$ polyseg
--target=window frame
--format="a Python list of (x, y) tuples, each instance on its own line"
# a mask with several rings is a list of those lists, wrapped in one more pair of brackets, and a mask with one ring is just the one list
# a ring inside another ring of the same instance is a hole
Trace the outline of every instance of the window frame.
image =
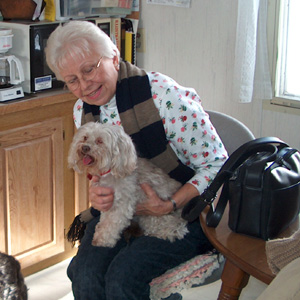
[(300, 101), (295, 99), (297, 98), (290, 95), (288, 95), (285, 97), (280, 97), (275, 94), (279, 86), (277, 86), (277, 79), (279, 75), (279, 71), (277, 69), (277, 60), (279, 59), (279, 55), (280, 51), (278, 45), (278, 39), (281, 39), (285, 37), (280, 37), (279, 30), (279, 26), (281, 26), (280, 13), (282, 2), (282, 0), (268, 0), (268, 23), (267, 28), (269, 60), (270, 69), (273, 94), (273, 98), (270, 100), (270, 104), (279, 105), (284, 107), (288, 107), (298, 109), (300, 109)]

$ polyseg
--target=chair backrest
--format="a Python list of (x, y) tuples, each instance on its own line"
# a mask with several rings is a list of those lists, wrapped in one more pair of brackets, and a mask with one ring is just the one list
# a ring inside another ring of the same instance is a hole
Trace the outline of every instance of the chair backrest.
[(211, 122), (216, 129), (219, 135), (222, 140), (229, 155), (238, 148), (238, 147), (247, 142), (254, 139), (255, 137), (251, 131), (243, 123), (236, 119), (230, 116), (220, 112), (212, 111), (207, 110), (206, 112), (209, 114)]

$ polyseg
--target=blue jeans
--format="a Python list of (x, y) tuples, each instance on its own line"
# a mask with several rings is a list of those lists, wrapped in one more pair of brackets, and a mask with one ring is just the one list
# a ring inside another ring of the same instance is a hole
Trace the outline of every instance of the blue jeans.
[(188, 224), (189, 232), (184, 239), (178, 240), (172, 243), (158, 238), (144, 236), (133, 238), (127, 243), (123, 237), (114, 248), (95, 247), (91, 245), (95, 227), (99, 220), (99, 217), (92, 220), (87, 226), (86, 230), (77, 254), (73, 259), (70, 264), (67, 271), (68, 276), (72, 282), (72, 288), (75, 300), (149, 300), (149, 284), (152, 279), (162, 274), (166, 271), (190, 259), (199, 254), (204, 253), (211, 249), (211, 246), (204, 234), (198, 221)]

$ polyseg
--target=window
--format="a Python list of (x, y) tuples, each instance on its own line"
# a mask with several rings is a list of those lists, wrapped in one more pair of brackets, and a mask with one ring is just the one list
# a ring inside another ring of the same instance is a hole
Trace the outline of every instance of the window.
[(300, 108), (300, 78), (299, 74), (300, 70), (300, 42), (299, 38), (300, 20), (299, 16), (300, 12), (300, 0), (278, 0), (275, 11), (275, 18), (277, 19), (275, 22), (276, 32), (274, 36), (274, 46), (275, 52), (274, 56), (275, 60), (274, 64), (275, 66), (274, 78), (275, 96), (271, 102), (275, 104)]

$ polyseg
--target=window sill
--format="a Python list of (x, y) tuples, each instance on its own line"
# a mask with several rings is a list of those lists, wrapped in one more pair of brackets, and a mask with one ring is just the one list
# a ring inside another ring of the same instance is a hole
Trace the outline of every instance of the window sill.
[(263, 110), (267, 110), (272, 111), (289, 114), (300, 115), (300, 101), (295, 101), (287, 99), (279, 98), (275, 98), (271, 100), (264, 100), (263, 103)]

